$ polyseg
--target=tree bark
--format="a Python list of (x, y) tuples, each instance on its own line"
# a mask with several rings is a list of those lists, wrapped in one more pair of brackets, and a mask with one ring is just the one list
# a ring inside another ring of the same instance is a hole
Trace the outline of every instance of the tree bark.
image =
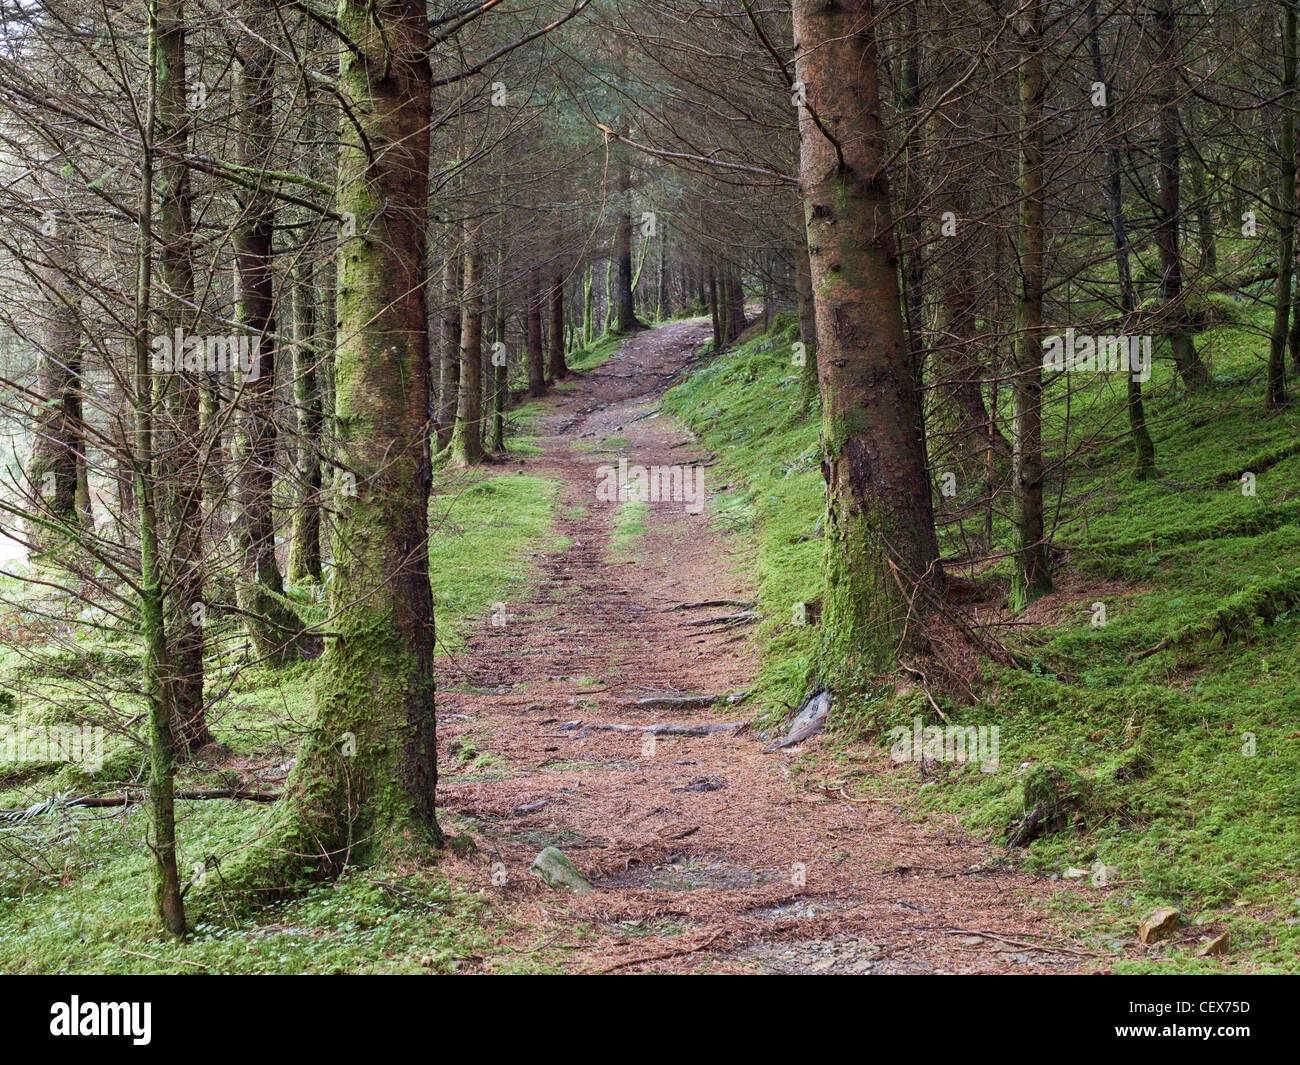
[(1018, 230), (1021, 274), (1017, 302), (1017, 332), (1015, 344), (1015, 374), (1012, 384), (1013, 427), (1014, 543), (1011, 601), (1016, 610), (1052, 589), (1045, 542), (1042, 444), (1041, 440), (1043, 291), (1045, 263), (1044, 207), (1044, 81), (1042, 53), (1043, 13), (1041, 0), (1030, 0), (1023, 6), (1019, 32), (1026, 51), (1019, 72), (1020, 201)]
[(134, 331), (133, 424), (135, 439), (134, 474), (140, 545), (140, 620), (144, 651), (142, 658), (143, 690), (148, 716), (150, 851), (153, 857), (153, 901), (163, 928), (177, 938), (185, 935), (187, 923), (180, 885), (175, 826), (174, 771), (177, 748), (175, 691), (169, 659), (164, 582), (160, 556), (160, 522), (156, 503), (159, 467), (155, 457), (155, 387), (151, 372), (150, 322), (152, 307), (155, 173), (154, 152), (162, 134), (174, 144), (174, 128), (160, 123), (164, 90), (174, 91), (175, 68), (167, 65), (184, 52), (184, 7), (156, 2), (149, 9), (149, 50), (150, 80), (141, 168)]
[(542, 335), (542, 296), (540, 290), (540, 281), (537, 271), (533, 270), (529, 275), (526, 313), (527, 323), (527, 365), (530, 396), (537, 397), (543, 395), (546, 390), (543, 340)]
[(1276, 224), (1278, 235), (1278, 264), (1267, 376), (1266, 408), (1279, 409), (1290, 404), (1286, 383), (1286, 354), (1293, 300), (1292, 283), (1295, 239), (1297, 187), (1296, 128), (1294, 97), (1297, 81), (1297, 18), (1295, 9), (1289, 2), (1285, 7), (1282, 43), (1284, 76), (1282, 86), (1283, 128), (1279, 145), (1278, 210)]
[(498, 254), (497, 275), (498, 279), (494, 307), (494, 338), (502, 357), (494, 363), (493, 412), (490, 438), (488, 446), (491, 451), (499, 451), (505, 447), (505, 413), (508, 396), (508, 351), (506, 339), (507, 323), (504, 283), (505, 264), (504, 245)]
[(803, 206), (800, 202), (794, 249), (794, 275), (799, 314), (799, 337), (804, 346), (804, 364), (800, 372), (802, 405), (804, 411), (809, 410), (818, 393), (816, 318), (806, 227), (803, 217)]
[(926, 619), (943, 586), (925, 458), (921, 403), (906, 343), (888, 182), (883, 166), (887, 144), (880, 115), (873, 24), (875, 6), (868, 0), (847, 0), (831, 5), (818, 0), (796, 0), (793, 6), (798, 79), (806, 88), (808, 106), (800, 108), (800, 180), (804, 198), (817, 328), (819, 381), (822, 400), (822, 467), (827, 486), (825, 601), (822, 614), (819, 667), (823, 681), (838, 691), (860, 690), (903, 655), (924, 648)]
[[(235, 383), (244, 408), (239, 476), (239, 511), (234, 530), (244, 565), (236, 581), (236, 595), (248, 635), (258, 656), (283, 664), (299, 657), (306, 650), (301, 619), (283, 600), (283, 581), (276, 556), (273, 499), (277, 438), (274, 410), (276, 396), (275, 353), (278, 342), (274, 317), (273, 262), (274, 200), (267, 189), (244, 192), (241, 215), (232, 238), (236, 255), (239, 328), (253, 350), (254, 377)], [(241, 164), (248, 173), (270, 168), (273, 145), (272, 116), (274, 101), (275, 56), (268, 39), (274, 28), (265, 0), (246, 0), (241, 14), (254, 33), (241, 42), (238, 86)]]
[(428, 503), (431, 483), (426, 238), (431, 80), (427, 7), (417, 0), (339, 0), (339, 85), (349, 121), (341, 126), (338, 209), (356, 216), (356, 235), (341, 239), (338, 249), (338, 338), (335, 381), (338, 467), (354, 481), (338, 492), (335, 573), (331, 588), (332, 636), (320, 661), (314, 721), (281, 802), (276, 831), (244, 865), (223, 877), (223, 886), (237, 891), (282, 886), (307, 864), (327, 873), (353, 862), (422, 860), (442, 842), (435, 815), (436, 762), (433, 606), (428, 571)]
[(620, 208), (617, 219), (614, 259), (616, 277), (613, 299), (614, 314), (613, 331), (623, 334), (646, 328), (636, 315), (634, 302), (632, 257), (633, 231), (631, 208), (631, 167), (623, 160), (619, 170), (618, 192)]
[[(202, 474), (204, 466), (199, 413), (203, 373), (175, 372), (155, 383), (170, 415), (159, 473), (166, 485), (164, 505), (168, 529), (169, 558), (159, 561), (168, 566), (171, 592), (165, 599), (166, 662), (169, 699), (176, 716), (175, 740), (182, 749), (191, 752), (211, 741), (204, 708), (204, 635)], [(185, 8), (183, 0), (155, 0), (153, 11), (157, 22), (155, 66), (157, 84), (156, 147), (162, 160), (156, 171), (160, 186), (157, 221), (158, 255), (165, 296), (159, 314), (159, 333), (172, 337), (178, 328), (188, 337), (197, 325), (189, 308), (193, 303), (194, 289), (190, 175), (184, 159), (190, 146), (191, 116), (187, 105)]]
[(1161, 48), (1159, 60), (1162, 65), (1158, 94), (1160, 207), (1156, 238), (1160, 253), (1162, 277), (1162, 297), (1169, 320), (1167, 329), (1173, 357), (1178, 372), (1188, 389), (1200, 389), (1208, 380), (1208, 372), (1196, 352), (1191, 335), (1186, 308), (1182, 298), (1182, 273), (1180, 239), (1180, 164), (1181, 132), (1177, 108), (1179, 45), (1177, 38), (1177, 16), (1173, 0), (1160, 0), (1156, 15), (1156, 26)]
[(460, 274), (460, 256), (450, 252), (444, 261), (443, 272), (443, 302), (440, 323), (440, 385), (438, 398), (436, 447), (440, 450), (450, 443), (455, 424), (459, 400), (462, 318)]
[(566, 378), (564, 327), (564, 312), (563, 295), (564, 279), (562, 274), (556, 274), (550, 289), (550, 325), (549, 376), (554, 382)]
[[(1122, 313), (1127, 324), (1137, 306), (1130, 266), (1129, 247), (1123, 204), (1121, 154), (1118, 142), (1112, 141), (1108, 154), (1109, 171), (1107, 179), (1107, 192)], [(1154, 445), (1146, 425), (1141, 383), (1131, 372), (1126, 375), (1129, 422), (1136, 456), (1135, 477), (1140, 481), (1154, 477)], [(1100, 25), (1096, 9), (1096, 0), (1090, 0), (1088, 12), (1090, 24), (1089, 44), (1097, 82), (1107, 86), (1107, 102), (1102, 112), (1102, 118), (1109, 127), (1114, 119), (1114, 87), (1108, 83), (1100, 46)]]
[(483, 433), (482, 376), (483, 346), (483, 302), (481, 228), (477, 219), (465, 223), (464, 284), (464, 319), (461, 337), (461, 345), (459, 399), (451, 447), (454, 460), (461, 465), (477, 464), (483, 458), (482, 437)]
[(288, 577), (293, 584), (321, 580), (320, 494), (322, 485), (321, 449), (322, 405), (316, 372), (320, 354), (315, 342), (316, 321), (315, 316), (317, 293), (310, 261), (304, 258), (295, 263), (292, 276), (294, 394), (297, 426), (297, 477), (300, 496), (293, 515), (288, 564)]
[[(83, 408), (81, 379), (82, 339), (76, 288), (68, 281), (78, 273), (77, 258), (66, 220), (55, 216), (53, 233), (42, 235), (34, 274), (43, 297), (37, 389), (42, 400), (33, 418), (34, 438), (26, 473), (40, 520), (28, 521), (27, 536), (36, 551), (54, 548), (80, 527), (94, 528), (83, 486), (85, 481)], [(57, 155), (50, 162), (56, 173), (63, 165)]]

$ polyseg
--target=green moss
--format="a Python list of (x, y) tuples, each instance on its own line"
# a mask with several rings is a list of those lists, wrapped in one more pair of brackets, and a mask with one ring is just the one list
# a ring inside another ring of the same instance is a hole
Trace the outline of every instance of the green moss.
[(589, 372), (605, 364), (628, 338), (615, 333), (608, 333), (593, 341), (590, 345), (570, 352), (566, 358), (566, 364), (570, 370), (579, 373)]

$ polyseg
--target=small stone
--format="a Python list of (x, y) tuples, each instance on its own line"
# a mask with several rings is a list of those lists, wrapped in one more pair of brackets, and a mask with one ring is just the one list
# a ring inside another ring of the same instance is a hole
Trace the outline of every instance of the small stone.
[(1155, 942), (1168, 936), (1177, 927), (1179, 912), (1176, 908), (1166, 906), (1157, 908), (1139, 923), (1138, 930), (1138, 938), (1143, 944)]
[(973, 947), (981, 945), (985, 942), (985, 938), (977, 935), (973, 935), (960, 938), (960, 944), (966, 947)]
[(593, 890), (591, 884), (572, 861), (556, 847), (546, 847), (534, 860), (528, 869), (531, 874), (538, 877), (549, 886), (584, 894)]
[(1207, 942), (1198, 950), (1197, 954), (1202, 957), (1226, 954), (1229, 950), (1229, 934), (1225, 932)]
[(1073, 867), (1069, 867), (1063, 874), (1063, 878), (1067, 880), (1075, 880), (1085, 878), (1088, 874), (1088, 870)]

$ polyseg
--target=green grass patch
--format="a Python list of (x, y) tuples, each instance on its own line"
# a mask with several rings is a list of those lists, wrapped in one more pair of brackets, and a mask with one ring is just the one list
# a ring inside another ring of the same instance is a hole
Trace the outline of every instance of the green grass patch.
[[(179, 942), (158, 934), (152, 903), (146, 808), (71, 811), (66, 817), (0, 821), (0, 973), (371, 973), (454, 972), (468, 959), (490, 956), (492, 932), (481, 884), (456, 883), (435, 868), (399, 878), (357, 868), (335, 883), (317, 885), (299, 898), (244, 915), (223, 911), (220, 893), (221, 863), (257, 840), (267, 822), (267, 805), (219, 800), (177, 804), (181, 877), (203, 882), (207, 903), (189, 937)], [(468, 471), (438, 470), (431, 505), (430, 559), (440, 655), (457, 651), (471, 627), (486, 623), (495, 603), (519, 603), (529, 594), (540, 556), (563, 545), (551, 534), (558, 505), (558, 484), (545, 478), (483, 467)], [(114, 709), (125, 718), (142, 706), (132, 687), (138, 683), (139, 650), (132, 640), (51, 627), (48, 643), (9, 643), (0, 656), (0, 724), (45, 724), (91, 718), (104, 691), (113, 691)], [(247, 665), (236, 618), (210, 619), (209, 721), (217, 738), (259, 772), (258, 787), (281, 787), (298, 738), (312, 714), (314, 662), (279, 671)], [(0, 765), (0, 807), (24, 808), (53, 794), (118, 789), (123, 781), (141, 779), (145, 752), (131, 738), (108, 735), (100, 770), (48, 760)], [(499, 770), (505, 760), (484, 747), (488, 736), (463, 737), (452, 755), (464, 776), (481, 781)], [(183, 788), (218, 788), (248, 781), (246, 775), (197, 760), (182, 766), (176, 783)], [(325, 588), (290, 589), (295, 607), (314, 620), (329, 612)], [(546, 968), (539, 956), (500, 957), (501, 968), (522, 973)], [(51, 597), (7, 582), (6, 595)]]

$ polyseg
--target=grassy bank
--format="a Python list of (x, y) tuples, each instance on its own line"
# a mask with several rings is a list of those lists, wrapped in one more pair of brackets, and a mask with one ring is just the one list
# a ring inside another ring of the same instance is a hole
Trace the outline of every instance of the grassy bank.
[[(894, 763), (887, 757), (892, 726), (939, 720), (920, 693), (851, 708), (834, 721), (828, 748), (846, 776), (917, 817), (952, 815), (972, 835), (1004, 845), (1026, 819), (1026, 788), (1057, 772), (1079, 792), (1061, 826), (1012, 851), (1012, 859), (1045, 876), (1089, 870), (1065, 900), (1083, 938), (1105, 957), (1132, 940), (1137, 920), (1158, 903), (1177, 906), (1184, 921), (1174, 942), (1114, 965), (1116, 971), (1300, 970), (1300, 693), (1300, 579), (1294, 486), (1300, 473), (1296, 414), (1262, 415), (1265, 309), (1245, 305), (1225, 313), (1196, 339), (1213, 364), (1210, 390), (1190, 396), (1175, 381), (1160, 341), (1146, 402), (1160, 477), (1134, 481), (1119, 380), (1050, 380), (1046, 393), (1047, 455), (1072, 454), (1067, 481), (1049, 484), (1050, 515), (1060, 556), (1057, 593), (1032, 607), (1027, 624), (998, 629), (1030, 668), (984, 670), (975, 705), (944, 707), (957, 724), (999, 726), (999, 769), (985, 773), (972, 763)], [(816, 412), (802, 413), (797, 368), (791, 364), (794, 323), (781, 320), (773, 331), (711, 361), (668, 395), (666, 406), (695, 428), (731, 487), (714, 501), (719, 518), (745, 533), (760, 596), (762, 672), (754, 691), (761, 718), (771, 722), (807, 690), (815, 627), (795, 625), (793, 606), (817, 597), (823, 486), (818, 461)], [(936, 487), (945, 556), (959, 557), (982, 530), (978, 484), (959, 454), (936, 460), (936, 483), (949, 463), (962, 489), (949, 500)], [(985, 618), (1001, 609), (1009, 573), (1005, 562), (951, 569), (979, 581), (986, 593)], [(1229, 931), (1231, 953), (1206, 959), (1193, 956), (1201, 939)], [(994, 522), (993, 551), (1009, 547), (1009, 528)], [(1255, 473), (1255, 494), (1244, 494), (1240, 475)]]

